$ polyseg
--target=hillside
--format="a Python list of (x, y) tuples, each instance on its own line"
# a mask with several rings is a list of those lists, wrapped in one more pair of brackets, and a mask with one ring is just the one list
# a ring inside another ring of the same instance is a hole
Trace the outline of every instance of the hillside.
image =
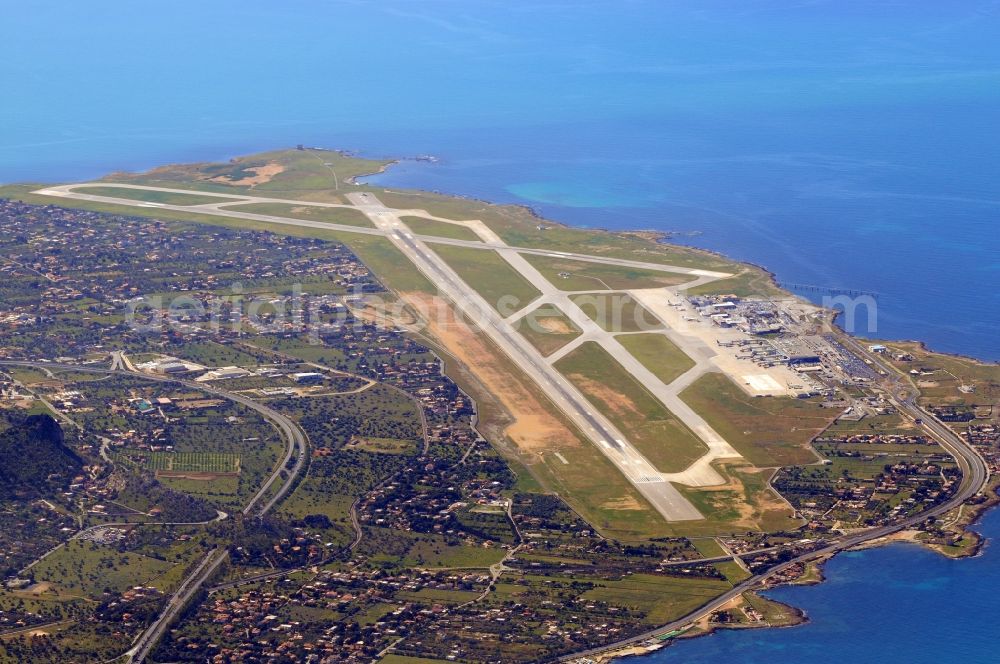
[(50, 490), (54, 491), (66, 486), (82, 467), (82, 460), (64, 444), (64, 435), (58, 423), (49, 415), (33, 415), (22, 418), (8, 418), (9, 427), (0, 432), (0, 498), (5, 499), (43, 494)]

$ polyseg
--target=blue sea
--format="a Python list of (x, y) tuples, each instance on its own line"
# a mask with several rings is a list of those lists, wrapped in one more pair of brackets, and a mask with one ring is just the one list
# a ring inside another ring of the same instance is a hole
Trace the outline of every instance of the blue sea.
[[(226, 0), (169, 2), (35, 0), (4, 3), (0, 61), (0, 182), (80, 180), (120, 169), (143, 169), (167, 162), (209, 160), (294, 144), (350, 149), (374, 156), (436, 155), (439, 163), (406, 161), (373, 181), (530, 205), (546, 216), (578, 226), (674, 231), (675, 239), (763, 265), (800, 293), (816, 299), (846, 291), (872, 292), (878, 304), (877, 328), (856, 331), (878, 337), (920, 339), (935, 349), (1000, 360), (1000, 130), (1000, 6), (993, 0), (629, 0), (625, 1), (507, 0)], [(776, 595), (807, 606), (815, 622), (800, 629), (722, 635), (666, 651), (654, 660), (717, 661), (718, 647), (742, 656), (797, 661), (845, 656), (914, 646), (913, 661), (953, 654), (959, 629), (973, 661), (992, 659), (968, 625), (991, 635), (986, 605), (966, 601), (997, 586), (997, 554), (955, 564), (916, 550), (893, 548), (838, 557), (830, 566), (832, 581), (818, 588), (778, 591)]]
[(139, 3), (123, 0), (5, 2), (0, 57), (0, 182), (72, 180), (177, 161), (212, 159), (297, 143), (353, 149), (375, 156), (436, 155), (441, 163), (405, 163), (377, 181), (526, 204), (557, 220), (590, 227), (658, 229), (679, 232), (677, 239), (764, 265), (784, 283), (817, 287), (800, 293), (817, 299), (846, 290), (874, 292), (878, 305), (877, 328), (856, 330), (872, 336), (921, 339), (936, 349), (1000, 360), (1000, 168), (1000, 10), (994, 0), (722, 0), (674, 1), (320, 0)]
[[(767, 596), (803, 609), (809, 618), (807, 624), (784, 629), (724, 630), (707, 637), (684, 641), (634, 661), (643, 664), (733, 662), (741, 664), (817, 664), (872, 663), (940, 664), (944, 662), (998, 662), (997, 592), (1000, 587), (1000, 553), (990, 544), (983, 555), (967, 560), (952, 560), (913, 544), (899, 543), (880, 548), (839, 554), (825, 566), (826, 581), (814, 587), (785, 587), (766, 592)], [(977, 529), (992, 539), (1000, 535), (1000, 511), (989, 512)]]

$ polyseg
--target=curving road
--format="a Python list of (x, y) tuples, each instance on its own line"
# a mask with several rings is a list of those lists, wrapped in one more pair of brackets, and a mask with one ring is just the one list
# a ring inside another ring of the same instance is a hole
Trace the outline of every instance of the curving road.
[(860, 357), (871, 361), (874, 366), (883, 371), (885, 376), (896, 376), (886, 387), (886, 395), (890, 401), (899, 411), (904, 412), (915, 421), (920, 421), (922, 428), (941, 444), (956, 460), (965, 480), (984, 486), (989, 478), (989, 469), (981, 455), (949, 427), (932, 414), (919, 406), (916, 400), (919, 394), (915, 389), (907, 389), (899, 384), (901, 375), (897, 369), (884, 361), (881, 357), (868, 351), (856, 340), (844, 333), (837, 337), (843, 345), (850, 348)]
[[(203, 384), (170, 377), (83, 365), (63, 364), (51, 362), (0, 360), (0, 366), (18, 366), (49, 370), (53, 369), (89, 373), (138, 377), (156, 382), (180, 385), (232, 401), (252, 409), (274, 425), (288, 444), (285, 455), (274, 471), (253, 496), (242, 511), (243, 515), (262, 517), (287, 494), (305, 463), (307, 450), (306, 436), (298, 425), (285, 415), (248, 397)], [(160, 615), (142, 634), (126, 654), (129, 662), (143, 662), (186, 604), (229, 555), (226, 550), (217, 548), (210, 552), (185, 578)], [(284, 477), (283, 483), (269, 499), (269, 493), (276, 482)], [(289, 467), (294, 456), (295, 462)]]
[[(238, 403), (252, 409), (274, 425), (288, 443), (283, 460), (250, 500), (244, 509), (243, 514), (249, 516), (253, 513), (258, 503), (264, 499), (275, 482), (284, 475), (286, 479), (284, 483), (278, 490), (260, 509), (256, 510), (256, 516), (261, 516), (271, 509), (288, 491), (305, 462), (307, 446), (305, 434), (296, 423), (283, 414), (248, 397), (204, 384), (171, 377), (154, 375), (117, 369), (109, 369), (85, 365), (61, 364), (52, 362), (0, 360), (0, 366), (21, 366), (42, 369), (49, 369), (138, 377), (156, 382), (182, 385), (188, 388), (210, 394)], [(286, 468), (294, 454), (296, 458), (292, 468)]]
[(217, 571), (219, 567), (228, 557), (226, 548), (216, 548), (209, 552), (185, 578), (169, 600), (160, 615), (138, 638), (124, 655), (129, 663), (137, 663), (144, 662), (172, 623), (205, 582), (209, 578)]

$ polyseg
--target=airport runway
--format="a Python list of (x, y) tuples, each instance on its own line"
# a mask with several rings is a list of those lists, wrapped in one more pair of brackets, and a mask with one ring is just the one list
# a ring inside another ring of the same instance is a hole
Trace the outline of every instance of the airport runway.
[[(706, 452), (693, 464), (683, 471), (672, 473), (660, 473), (666, 480), (696, 487), (724, 484), (724, 480), (711, 465), (715, 460), (742, 456), (699, 415), (679, 398), (679, 392), (711, 367), (706, 363), (697, 361), (697, 355), (692, 354), (696, 362), (695, 369), (667, 385), (620, 343), (614, 333), (606, 330), (593, 320), (573, 299), (570, 294), (557, 288), (517, 251), (509, 248), (497, 252), (518, 272), (535, 286), (547, 300), (560, 308), (583, 333), (582, 339), (597, 343), (705, 444)], [(563, 353), (545, 359), (549, 365), (553, 364)], [(687, 344), (682, 342), (679, 347), (687, 353)], [(651, 332), (662, 333), (663, 329), (650, 329)]]
[[(98, 183), (55, 185), (34, 191), (34, 194), (134, 207), (147, 211), (159, 209), (251, 220), (274, 224), (380, 236), (386, 236), (385, 231), (379, 229), (239, 211), (231, 208), (246, 204), (267, 203), (293, 204), (314, 207), (358, 209), (353, 205), (231, 194), (223, 194), (194, 190), (114, 183)], [(419, 235), (414, 236), (424, 242), (487, 250), (512, 249), (520, 253), (562, 258), (671, 273), (691, 275), (696, 283), (729, 277), (731, 274), (665, 264), (534, 248), (509, 245), (501, 241), (494, 243)], [(181, 205), (147, 202), (131, 199), (81, 193), (89, 187), (112, 187), (223, 198), (229, 201), (196, 205)], [(465, 226), (471, 225), (474, 221), (460, 223), (432, 215), (421, 209), (399, 209), (393, 211), (399, 216), (413, 216)], [(237, 203), (230, 199), (241, 199)]]
[[(437, 217), (422, 210), (402, 210), (385, 207), (372, 193), (353, 192), (346, 195), (351, 204), (327, 203), (115, 183), (57, 185), (33, 192), (37, 194), (129, 206), (150, 210), (160, 209), (208, 214), (278, 224), (381, 236), (386, 237), (409, 258), (459, 309), (471, 318), (520, 368), (541, 386), (560, 410), (597, 446), (668, 521), (700, 519), (703, 515), (671, 484), (671, 480), (696, 487), (724, 482), (711, 465), (715, 459), (739, 457), (734, 449), (677, 396), (677, 391), (660, 380), (571, 300), (569, 294), (558, 289), (523, 257), (523, 253), (691, 275), (695, 284), (731, 276), (726, 273), (622, 259), (590, 256), (576, 253), (510, 246), (478, 219), (460, 222)], [(584, 331), (584, 339), (596, 341), (704, 442), (708, 451), (687, 469), (678, 473), (662, 474), (547, 360), (470, 286), (426, 244), (430, 243), (494, 250), (564, 312)], [(376, 227), (370, 228), (238, 211), (238, 206), (253, 203), (301, 204), (318, 207), (351, 208), (365, 213)], [(221, 198), (220, 202), (195, 205), (179, 205), (141, 201), (84, 193), (87, 187), (104, 186)], [(400, 218), (404, 216), (417, 216), (471, 228), (482, 238), (478, 241), (414, 235)]]
[(539, 352), (488, 304), (485, 299), (463, 281), (458, 274), (411, 232), (399, 218), (397, 211), (383, 207), (371, 193), (355, 193), (348, 196), (386, 235), (439, 289), (462, 312), (479, 323), (480, 329), (530, 377), (539, 384), (552, 401), (621, 471), (644, 497), (669, 521), (691, 520), (703, 518), (696, 508), (645, 459), (605, 417), (598, 413), (570, 382), (546, 362)]

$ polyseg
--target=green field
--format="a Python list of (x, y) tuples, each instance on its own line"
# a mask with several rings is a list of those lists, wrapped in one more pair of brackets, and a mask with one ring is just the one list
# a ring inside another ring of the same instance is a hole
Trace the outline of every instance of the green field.
[(448, 660), (431, 659), (420, 657), (411, 657), (389, 653), (378, 661), (382, 664), (447, 664)]
[(438, 292), (436, 288), (388, 238), (343, 232), (335, 235), (334, 239), (347, 245), (368, 268), (372, 270), (383, 284), (404, 293), (416, 291), (431, 294)]
[(116, 593), (133, 586), (151, 584), (173, 567), (174, 563), (130, 552), (120, 552), (112, 548), (78, 540), (72, 540), (33, 568), (34, 577), (39, 581), (52, 583), (65, 593), (78, 595), (99, 600), (106, 589)]
[(663, 382), (667, 385), (695, 365), (694, 361), (688, 356), (668, 338), (664, 334), (650, 333), (623, 335), (616, 338), (628, 351)]
[(161, 484), (176, 491), (180, 491), (230, 509), (242, 506), (237, 499), (239, 491), (239, 478), (235, 476), (219, 476), (208, 479), (192, 479), (182, 476), (177, 477), (159, 476), (158, 480)]
[(586, 261), (558, 258), (533, 254), (523, 254), (524, 258), (535, 267), (560, 290), (568, 291), (620, 290), (662, 287), (681, 284), (693, 280), (689, 275), (613, 265), (607, 265)]
[(55, 380), (51, 375), (40, 369), (36, 369), (28, 367), (5, 367), (4, 372), (9, 374), (15, 380), (29, 386), (39, 383), (49, 382)]
[(723, 374), (710, 373), (701, 377), (681, 393), (681, 397), (748, 460), (759, 467), (768, 467), (809, 463), (816, 460), (815, 455), (810, 451), (808, 443), (828, 426), (837, 413), (820, 407), (815, 401), (785, 397), (755, 398), (748, 395)]
[(517, 330), (545, 356), (548, 356), (580, 335), (582, 331), (556, 305), (544, 304), (526, 315), (515, 323)]
[(225, 345), (207, 339), (206, 341), (195, 341), (185, 344), (177, 350), (177, 356), (208, 367), (217, 367), (234, 365), (244, 367), (255, 367), (260, 362), (260, 358), (229, 345)]
[(482, 295), (487, 302), (503, 314), (510, 314), (520, 309), (542, 294), (496, 252), (483, 250), (443, 245), (436, 245), (433, 250), (453, 268), (466, 283)]
[(733, 562), (716, 563), (714, 566), (719, 572), (723, 574), (728, 581), (735, 584), (745, 580), (752, 575), (742, 568), (739, 564), (733, 561)]
[(116, 460), (121, 459), (126, 462), (140, 464), (148, 470), (157, 471), (204, 473), (236, 474), (240, 472), (241, 458), (236, 454), (185, 452), (163, 452), (130, 451), (116, 455)]
[[(759, 470), (743, 461), (730, 463), (716, 462), (713, 466), (727, 481), (726, 485), (716, 487), (692, 488), (681, 485), (676, 485), (681, 492), (706, 518), (701, 521), (684, 523), (683, 530), (684, 535), (697, 536), (739, 535), (748, 531), (776, 532), (799, 528), (805, 522), (795, 518), (792, 509), (777, 495), (768, 482), (773, 472), (769, 469)], [(699, 544), (698, 549), (711, 550), (708, 546)], [(708, 558), (708, 552), (702, 552)]]
[(479, 596), (480, 592), (468, 591), (444, 590), (429, 588), (424, 588), (416, 592), (403, 592), (395, 594), (394, 599), (404, 601), (413, 601), (427, 603), (440, 603), (457, 604), (467, 602), (473, 600)]
[(86, 186), (79, 189), (76, 193), (166, 204), (186, 206), (213, 203), (238, 203), (240, 199), (150, 190), (141, 190), (122, 187), (108, 186)]
[(586, 342), (555, 363), (556, 368), (569, 378), (598, 410), (602, 412), (656, 468), (663, 472), (675, 472), (683, 470), (707, 451), (705, 444), (651, 394), (609, 354), (595, 342)]
[(687, 295), (706, 295), (715, 294), (734, 295), (740, 297), (777, 297), (788, 296), (774, 282), (770, 275), (756, 268), (746, 267), (739, 267), (736, 276), (710, 282), (687, 290)]
[(434, 533), (418, 533), (373, 526), (365, 528), (365, 538), (359, 550), (381, 565), (426, 568), (485, 569), (502, 560), (506, 553), (504, 549), (495, 546), (487, 547), (460, 543), (456, 540)]
[(360, 449), (374, 453), (391, 454), (409, 454), (415, 451), (416, 446), (414, 441), (389, 438), (379, 438), (369, 437), (365, 438), (356, 439), (348, 445), (348, 449)]
[(241, 212), (284, 217), (337, 224), (374, 228), (374, 224), (359, 210), (344, 207), (339, 208), (277, 203), (252, 203), (240, 205), (229, 206), (225, 209)]
[(280, 513), (289, 518), (300, 519), (310, 514), (323, 514), (336, 524), (348, 529), (350, 509), (355, 497), (351, 495), (330, 493), (321, 491), (317, 487), (318, 483), (307, 476), (292, 495), (283, 501), (280, 508)]
[(423, 209), (437, 216), (458, 219), (480, 219), (510, 245), (557, 251), (567, 251), (713, 270), (735, 272), (739, 264), (701, 250), (663, 243), (642, 234), (585, 229), (555, 224), (538, 218), (532, 211), (521, 206), (488, 204), (481, 201), (450, 196), (423, 191), (380, 191), (376, 193), (387, 206), (406, 209)]
[(662, 323), (626, 293), (589, 293), (574, 295), (570, 297), (583, 311), (603, 329), (611, 333), (641, 332), (662, 329)]
[(505, 551), (498, 548), (486, 548), (475, 546), (457, 546), (449, 545), (437, 536), (417, 539), (406, 553), (403, 563), (408, 566), (433, 568), (438, 567), (473, 568), (487, 568), (503, 559)]
[(466, 226), (413, 216), (402, 216), (401, 219), (415, 234), (454, 239), (464, 240), (479, 241), (479, 236), (472, 230)]
[(592, 581), (598, 586), (582, 594), (583, 599), (609, 602), (613, 604), (627, 606), (644, 613), (644, 621), (650, 624), (661, 624), (682, 616), (698, 607), (732, 587), (728, 581), (708, 578), (688, 578), (647, 574), (634, 574), (617, 581), (598, 579), (574, 578), (576, 582)]
[(604, 535), (623, 541), (637, 541), (676, 534), (675, 528), (668, 524), (601, 451), (592, 444), (587, 443), (578, 448), (560, 451), (567, 464), (553, 453), (541, 454), (541, 463), (536, 463), (530, 467), (543, 481), (546, 488), (557, 493), (585, 519)]
[[(249, 193), (277, 198), (304, 199), (312, 198), (326, 202), (335, 202), (336, 192), (343, 190), (356, 177), (381, 171), (390, 161), (359, 158), (334, 151), (311, 149), (285, 149), (234, 158), (226, 162), (212, 163), (174, 164), (143, 173), (127, 174), (115, 173), (115, 180), (131, 183), (226, 193)], [(251, 175), (250, 169), (270, 164), (280, 164), (284, 170), (265, 181), (252, 185), (237, 185), (233, 183)], [(349, 191), (358, 191), (360, 187), (352, 185)]]
[(708, 558), (721, 556), (726, 554), (725, 550), (718, 543), (714, 538), (704, 537), (691, 539), (692, 544), (704, 558)]
[(839, 420), (830, 425), (825, 435), (838, 435), (843, 436), (881, 434), (885, 435), (898, 434), (906, 434), (913, 435), (919, 432), (912, 423), (899, 414), (889, 415), (870, 415), (856, 421), (848, 420)]

